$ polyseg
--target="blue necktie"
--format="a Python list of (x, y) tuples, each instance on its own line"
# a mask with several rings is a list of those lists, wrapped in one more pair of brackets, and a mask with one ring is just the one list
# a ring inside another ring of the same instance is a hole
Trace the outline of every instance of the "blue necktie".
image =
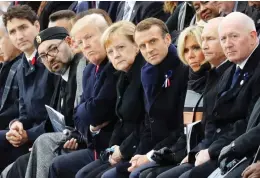
[(236, 82), (237, 81), (241, 71), (240, 67), (239, 66), (237, 67), (232, 79), (232, 83), (230, 89), (233, 88)]

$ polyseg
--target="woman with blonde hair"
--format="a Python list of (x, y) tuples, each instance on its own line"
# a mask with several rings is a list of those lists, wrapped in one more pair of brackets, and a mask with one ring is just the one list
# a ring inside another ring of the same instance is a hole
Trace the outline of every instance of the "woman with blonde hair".
[(139, 128), (141, 122), (144, 118), (143, 91), (141, 80), (141, 68), (144, 64), (144, 60), (142, 56), (139, 52), (139, 47), (135, 44), (134, 39), (135, 26), (133, 23), (126, 21), (120, 21), (113, 24), (102, 34), (101, 42), (107, 53), (107, 57), (118, 72), (119, 78), (117, 84), (117, 103), (115, 112), (118, 117), (118, 120), (114, 128), (114, 130), (110, 140), (110, 147), (101, 154), (99, 159), (85, 166), (77, 173), (76, 178), (91, 178), (95, 177), (119, 162), (124, 158), (125, 159), (129, 157), (129, 148), (125, 148), (124, 142), (128, 141), (126, 138), (135, 130)]

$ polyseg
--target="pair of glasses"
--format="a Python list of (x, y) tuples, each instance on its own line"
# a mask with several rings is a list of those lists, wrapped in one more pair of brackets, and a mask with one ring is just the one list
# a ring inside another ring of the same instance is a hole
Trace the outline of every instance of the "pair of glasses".
[(42, 62), (46, 61), (45, 62), (48, 60), (48, 57), (57, 57), (55, 56), (59, 53), (59, 49), (58, 49), (60, 45), (61, 45), (64, 40), (62, 40), (62, 41), (58, 43), (58, 44), (51, 47), (46, 54), (41, 54), (37, 59), (38, 61)]

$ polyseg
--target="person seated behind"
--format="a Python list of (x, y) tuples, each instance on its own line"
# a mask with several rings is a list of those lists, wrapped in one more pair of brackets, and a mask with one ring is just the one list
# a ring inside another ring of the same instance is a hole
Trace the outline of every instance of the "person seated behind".
[(118, 70), (120, 75), (118, 80), (117, 89), (117, 100), (116, 113), (118, 117), (118, 121), (114, 129), (110, 142), (110, 148), (114, 149), (113, 154), (110, 155), (104, 154), (102, 158), (91, 163), (82, 168), (76, 175), (77, 178), (84, 177), (95, 177), (96, 175), (128, 157), (125, 154), (124, 149), (125, 143), (134, 129), (139, 128), (144, 118), (143, 91), (141, 83), (141, 75), (140, 70), (144, 64), (144, 60), (137, 46), (134, 41), (134, 36), (135, 26), (133, 23), (126, 21), (119, 21), (110, 26), (103, 34), (101, 40), (103, 45), (106, 50), (108, 58), (116, 70)]
[(17, 69), (18, 66), (20, 62), (21, 57), (21, 51), (16, 48), (12, 43), (7, 33), (3, 23), (1, 23), (0, 28), (0, 56), (3, 60), (3, 65), (0, 69), (0, 120), (1, 118), (0, 126), (0, 130), (7, 129), (8, 129), (8, 123), (15, 118), (19, 117), (19, 95), (18, 82), (16, 77)]
[(53, 13), (49, 16), (49, 21), (48, 28), (51, 27), (57, 26), (59, 27), (63, 27), (69, 32), (71, 31), (72, 27), (72, 19), (75, 18), (76, 14), (73, 11), (69, 10), (59, 10), (61, 11), (57, 11)]
[[(171, 43), (170, 35), (166, 26), (161, 20), (153, 18), (149, 18), (142, 21), (136, 26), (135, 35), (135, 41), (138, 45), (143, 56), (147, 62), (141, 70), (141, 79), (144, 90), (144, 99), (146, 115), (144, 123), (140, 129), (132, 134), (125, 146), (127, 149), (128, 154), (127, 158), (133, 160), (140, 157), (142, 161), (147, 161), (146, 153), (152, 149), (157, 147), (161, 147), (161, 145), (168, 144), (173, 140), (178, 137), (181, 131), (183, 103), (184, 103), (184, 98), (186, 91), (186, 81), (188, 77), (188, 70), (179, 60), (176, 49)], [(104, 173), (102, 177), (130, 177), (127, 168), (132, 165), (127, 162), (117, 164), (116, 167)]]
[(36, 49), (34, 48), (33, 41), (36, 36), (39, 32), (40, 27), (37, 16), (31, 9), (29, 6), (25, 5), (17, 6), (12, 6), (3, 16), (4, 24), (8, 32), (10, 39), (15, 47), (23, 52), (23, 56), (17, 70), (16, 78), (17, 77), (19, 92), (19, 117), (13, 119), (9, 124), (10, 130), (4, 130), (0, 131), (0, 149), (1, 153), (0, 156), (3, 160), (0, 164), (0, 171), (21, 155), (25, 154), (39, 135), (43, 134), (46, 130), (45, 123), (48, 117), (44, 104), (50, 105), (52, 95), (55, 87), (55, 75), (50, 73), (40, 62), (36, 60), (38, 55)]

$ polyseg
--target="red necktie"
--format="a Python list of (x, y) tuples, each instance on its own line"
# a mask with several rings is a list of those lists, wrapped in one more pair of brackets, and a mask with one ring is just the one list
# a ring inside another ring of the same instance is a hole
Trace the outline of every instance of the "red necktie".
[(97, 65), (95, 71), (95, 73), (96, 75), (99, 69), (99, 65)]
[(33, 57), (31, 61), (31, 64), (34, 65), (35, 65), (36, 61), (36, 57)]

